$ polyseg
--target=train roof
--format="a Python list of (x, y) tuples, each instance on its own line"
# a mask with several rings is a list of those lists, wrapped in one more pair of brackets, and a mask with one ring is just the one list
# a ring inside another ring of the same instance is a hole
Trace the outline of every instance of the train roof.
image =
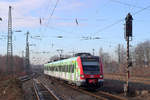
[(44, 65), (51, 64), (64, 63), (64, 62), (73, 61), (77, 59), (77, 57), (70, 57), (72, 58), (64, 59), (62, 61), (62, 59), (55, 61), (44, 64)]
[(78, 56), (69, 58), (65, 59), (61, 59), (56, 61), (49, 62), (43, 65), (56, 64), (58, 64), (63, 63), (61, 64), (68, 62), (69, 64), (70, 61), (74, 61), (75, 60), (79, 57), (81, 57), (81, 59), (86, 59), (93, 58), (91, 59), (95, 58), (93, 59), (99, 59), (99, 56)]

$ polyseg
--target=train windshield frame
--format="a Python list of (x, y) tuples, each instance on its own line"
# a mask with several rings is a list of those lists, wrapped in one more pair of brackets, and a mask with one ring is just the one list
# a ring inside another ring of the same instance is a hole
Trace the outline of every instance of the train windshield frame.
[(81, 58), (82, 62), (83, 72), (86, 74), (100, 74), (100, 70), (99, 57), (96, 57), (92, 58)]

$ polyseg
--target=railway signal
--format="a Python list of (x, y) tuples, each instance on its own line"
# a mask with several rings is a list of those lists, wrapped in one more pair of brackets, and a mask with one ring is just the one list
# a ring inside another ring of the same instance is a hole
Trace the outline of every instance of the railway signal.
[(129, 12), (125, 19), (125, 32), (124, 36), (125, 34), (125, 39), (127, 42), (127, 60), (126, 73), (126, 84), (124, 84), (124, 92), (126, 96), (129, 91), (129, 67), (132, 66), (132, 62), (130, 61), (129, 48), (129, 41), (133, 40), (132, 39), (132, 21), (133, 19), (131, 14)]

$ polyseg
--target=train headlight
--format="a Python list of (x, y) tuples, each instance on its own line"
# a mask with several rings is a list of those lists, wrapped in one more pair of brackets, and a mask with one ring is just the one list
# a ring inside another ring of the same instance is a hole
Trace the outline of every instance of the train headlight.
[(84, 78), (84, 75), (80, 75), (81, 78)]
[(100, 75), (100, 78), (103, 78), (103, 75)]

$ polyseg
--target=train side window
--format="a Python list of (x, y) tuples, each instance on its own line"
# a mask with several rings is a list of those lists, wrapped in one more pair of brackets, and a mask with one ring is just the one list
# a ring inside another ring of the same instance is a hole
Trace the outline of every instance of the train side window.
[(61, 66), (59, 64), (59, 72), (61, 72)]
[(75, 72), (74, 71), (74, 67), (72, 63), (71, 65), (71, 73)]
[(74, 73), (74, 65), (73, 63), (73, 68), (72, 73)]
[(54, 71), (56, 71), (56, 65), (54, 68)]
[(62, 64), (60, 67), (61, 73), (62, 71)]
[(63, 73), (64, 71), (64, 64), (63, 66)]
[(64, 64), (64, 72), (66, 72), (66, 68)]
[(61, 64), (61, 72), (63, 72), (63, 66)]
[(61, 72), (63, 72), (63, 66), (61, 66)]
[(68, 65), (65, 65), (65, 72), (68, 72)]
[(67, 72), (69, 72), (69, 65), (67, 63), (66, 68), (67, 66)]
[(63, 72), (65, 72), (65, 65), (63, 65)]
[(70, 66), (68, 64), (68, 74), (70, 70)]
[(53, 72), (53, 65), (51, 68)]
[(68, 67), (69, 65), (69, 74), (71, 71), (71, 65), (69, 63)]
[(67, 72), (69, 72), (69, 63), (67, 66)]
[(64, 64), (64, 72), (66, 72), (66, 66)]
[(55, 71), (57, 71), (57, 66), (55, 66)]
[(57, 65), (56, 69), (57, 73), (59, 71), (58, 67)]
[(55, 68), (53, 65), (53, 71), (55, 71), (54, 67)]
[(66, 72), (66, 65), (64, 65), (64, 72)]
[(60, 66), (60, 70), (62, 73), (62, 66)]
[(48, 70), (51, 71), (51, 67), (50, 65)]
[(67, 72), (67, 65), (65, 65), (65, 72)]

